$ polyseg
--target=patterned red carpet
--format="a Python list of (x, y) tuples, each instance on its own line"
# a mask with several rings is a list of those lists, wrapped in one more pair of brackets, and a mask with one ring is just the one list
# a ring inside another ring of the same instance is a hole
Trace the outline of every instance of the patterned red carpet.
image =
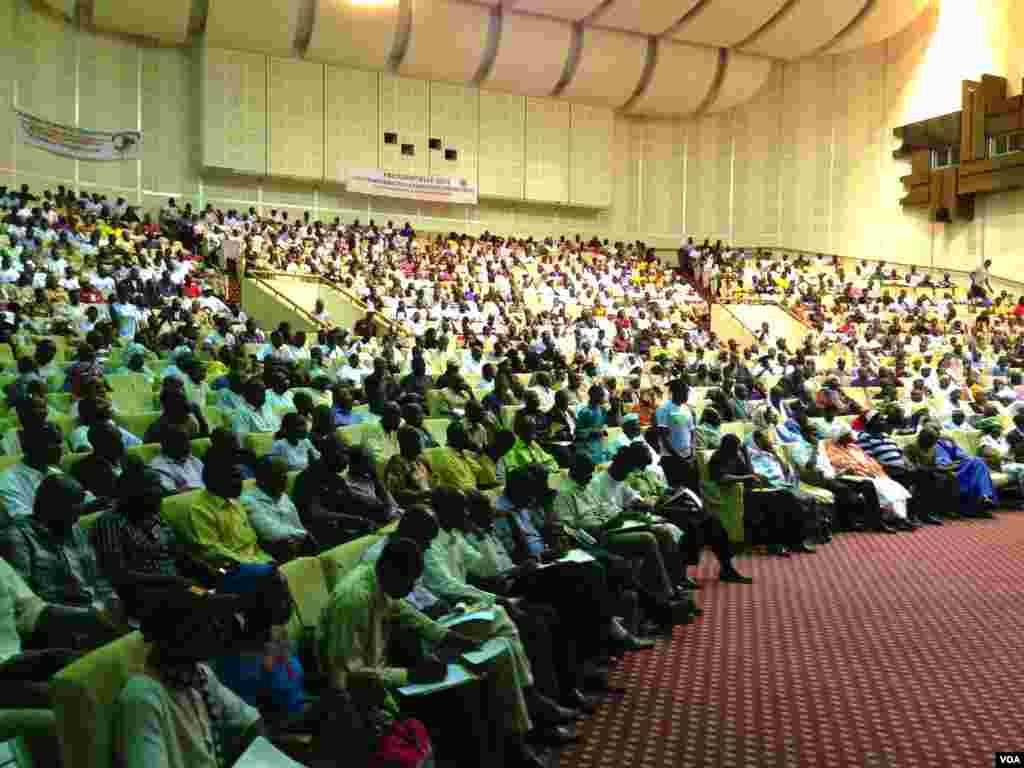
[(716, 560), (708, 552), (697, 576), (705, 586), (699, 593), (705, 615), (646, 653), (631, 654), (614, 673), (613, 682), (629, 692), (605, 704), (581, 729), (581, 743), (562, 754), (560, 768), (642, 768), (714, 766), (915, 768), (991, 766), (994, 751), (1024, 749), (1024, 708), (1020, 704), (1024, 633), (1024, 514), (1010, 512), (992, 521), (950, 524), (904, 535), (862, 534), (840, 536), (814, 554), (782, 559), (755, 556), (740, 558), (741, 570), (755, 579), (754, 586), (718, 584)]

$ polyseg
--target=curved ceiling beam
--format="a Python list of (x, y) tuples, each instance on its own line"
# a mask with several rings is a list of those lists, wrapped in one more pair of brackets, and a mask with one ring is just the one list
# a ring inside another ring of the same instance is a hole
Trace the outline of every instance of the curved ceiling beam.
[(495, 5), (491, 10), (489, 21), (488, 38), (483, 58), (473, 80), (474, 84), (479, 84), (490, 75), (500, 46), (503, 23), (503, 12), (500, 5)]
[(645, 66), (639, 82), (631, 97), (618, 109), (623, 112), (628, 112), (634, 103), (643, 96), (649, 86), (654, 74), (657, 64), (659, 42), (656, 37), (650, 37), (648, 44)]
[(717, 66), (713, 80), (704, 98), (695, 111), (695, 115), (702, 115), (708, 108), (718, 97), (724, 82), (729, 60), (729, 50), (725, 48), (720, 48)]
[(865, 0), (863, 7), (846, 26), (837, 33), (828, 41), (817, 48), (812, 55), (818, 55), (836, 45), (845, 38), (850, 35), (861, 26), (874, 8), (879, 4), (879, 0)]
[(582, 23), (575, 23), (572, 27), (572, 42), (559, 78), (551, 92), (551, 96), (558, 96), (572, 80), (575, 76), (579, 64), (583, 43), (583, 35), (584, 27)]
[(397, 72), (402, 63), (407, 52), (412, 32), (413, 0), (400, 0), (398, 16), (393, 46), (388, 57), (388, 71)]
[(595, 12), (602, 4), (603, 0), (513, 0), (502, 5), (516, 13), (522, 11), (570, 21), (581, 21)]
[(315, 24), (316, 8), (316, 0), (300, 0), (299, 16), (293, 48), (300, 57), (304, 56), (312, 35), (312, 30)]
[(749, 101), (761, 90), (768, 81), (776, 64), (773, 60), (755, 57), (732, 51), (728, 58), (722, 79), (713, 98), (704, 107), (704, 112), (709, 114), (726, 111)]

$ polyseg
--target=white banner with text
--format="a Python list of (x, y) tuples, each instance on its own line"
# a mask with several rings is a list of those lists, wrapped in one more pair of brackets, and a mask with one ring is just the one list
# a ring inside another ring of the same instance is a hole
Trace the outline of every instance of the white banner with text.
[(478, 201), (478, 191), (476, 185), (463, 178), (395, 173), (378, 170), (357, 169), (350, 171), (346, 187), (347, 191), (380, 196), (411, 199), (433, 202), (466, 205), (476, 205)]
[(20, 141), (53, 153), (82, 160), (105, 161), (134, 160), (140, 156), (142, 141), (141, 131), (129, 130), (112, 132), (85, 129), (52, 122), (19, 110), (15, 110)]

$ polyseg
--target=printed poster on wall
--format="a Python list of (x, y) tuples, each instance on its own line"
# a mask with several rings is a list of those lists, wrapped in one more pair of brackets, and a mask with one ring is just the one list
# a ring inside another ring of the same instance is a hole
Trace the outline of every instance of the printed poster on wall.
[(114, 131), (101, 131), (84, 129), (52, 122), (16, 109), (19, 137), (22, 142), (56, 154), (82, 160), (105, 161), (135, 160), (141, 155), (142, 133), (136, 130)]
[(451, 204), (474, 205), (478, 204), (478, 194), (476, 185), (463, 178), (395, 173), (372, 169), (359, 169), (350, 171), (346, 187), (348, 191), (373, 195)]

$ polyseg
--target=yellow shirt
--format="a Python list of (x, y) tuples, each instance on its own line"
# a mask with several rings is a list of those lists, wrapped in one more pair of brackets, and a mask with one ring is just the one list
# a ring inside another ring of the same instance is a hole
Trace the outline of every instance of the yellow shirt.
[(274, 559), (260, 548), (257, 535), (250, 523), (247, 514), (237, 499), (227, 499), (216, 496), (204, 490), (197, 498), (189, 512), (187, 526), (190, 537), (199, 550), (199, 556), (213, 564), (226, 560), (236, 563), (269, 563)]

